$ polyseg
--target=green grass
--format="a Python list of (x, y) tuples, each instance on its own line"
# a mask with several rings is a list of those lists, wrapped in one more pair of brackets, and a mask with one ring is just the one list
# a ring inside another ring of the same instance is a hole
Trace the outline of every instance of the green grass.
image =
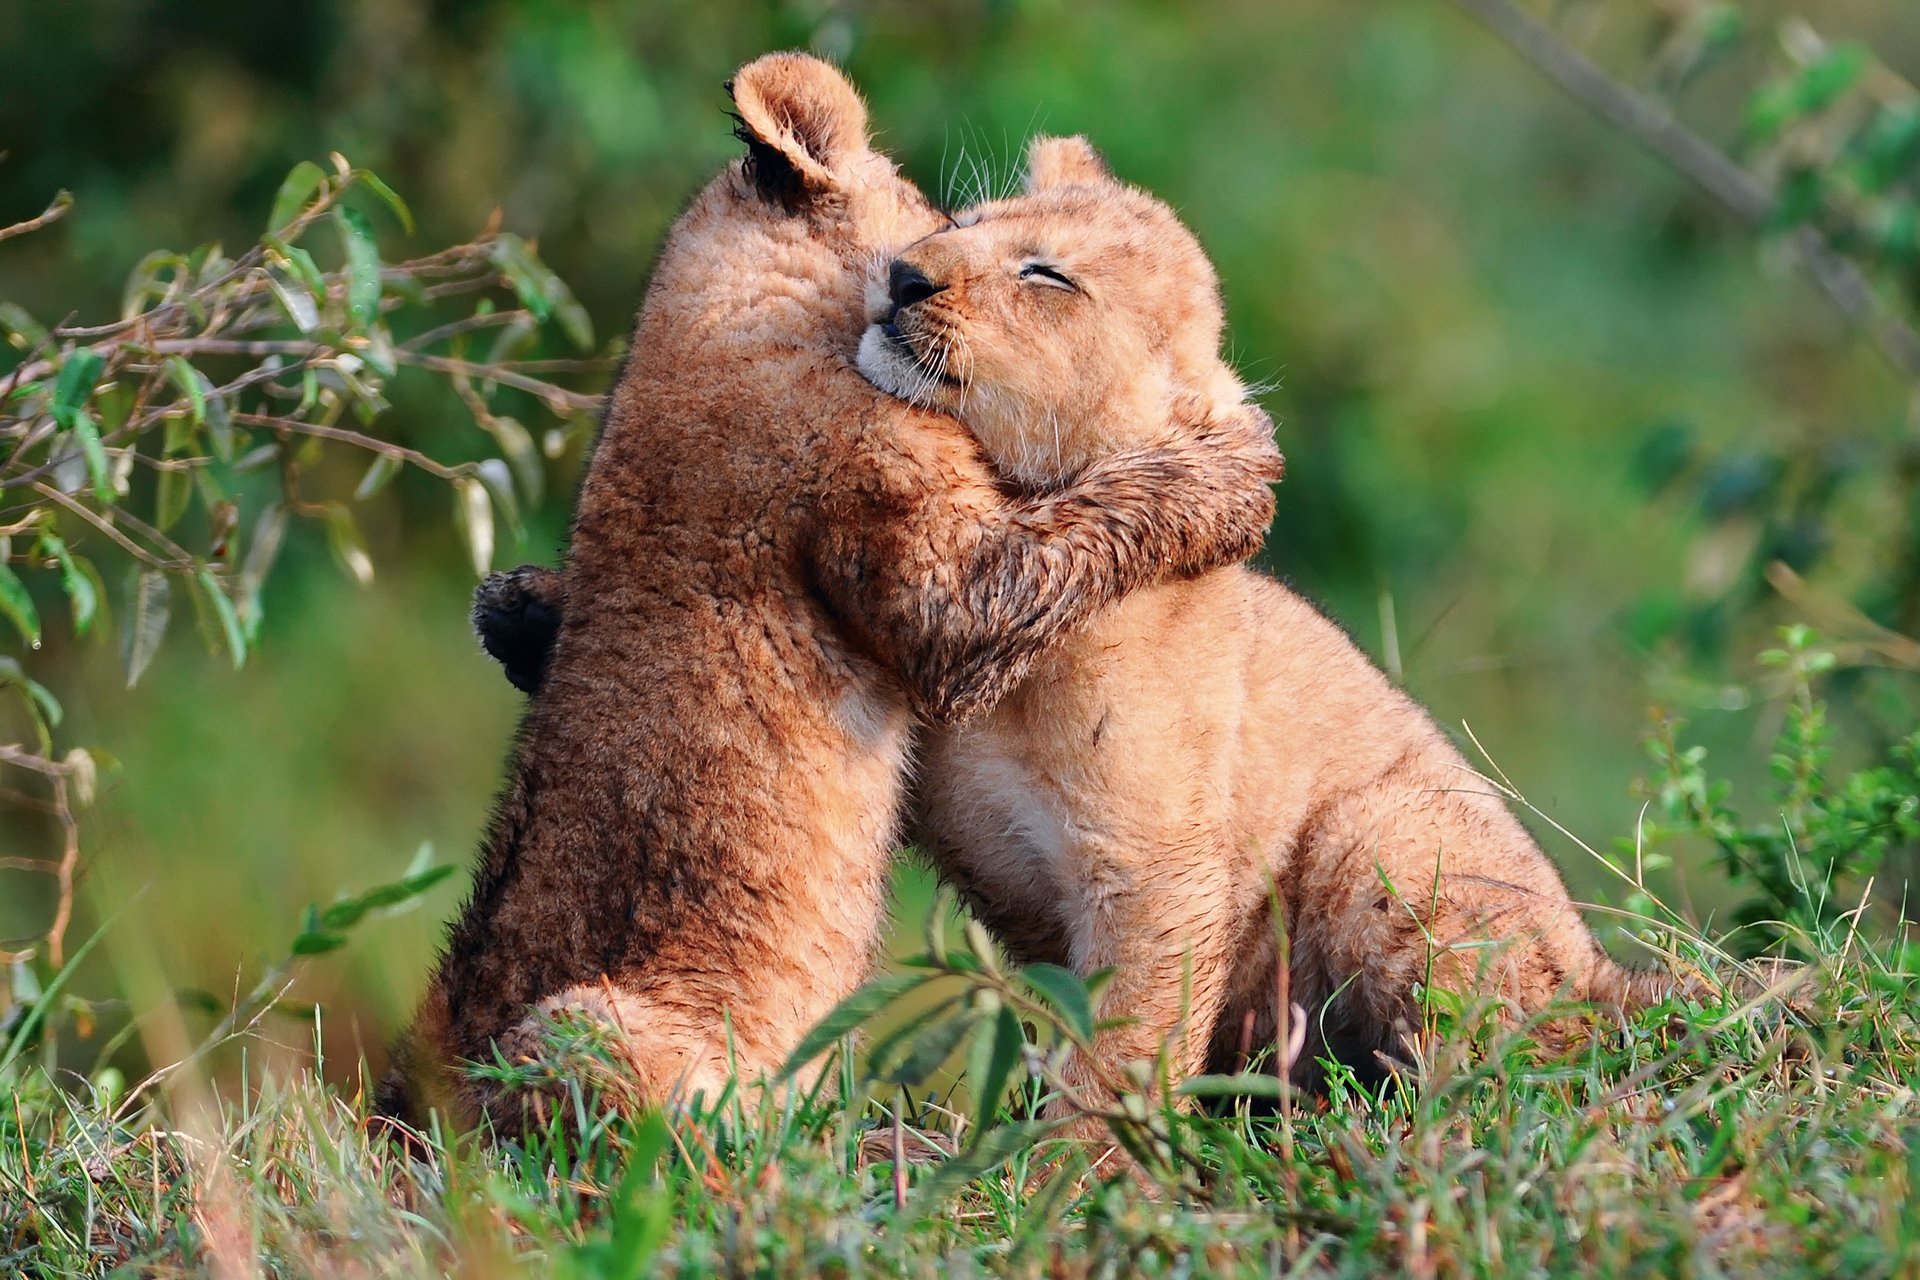
[[(331, 1087), (308, 1065), (260, 1067), (214, 1089), (194, 1062), (132, 1089), (111, 1073), (54, 1081), (23, 1052), (0, 1075), (0, 1274), (433, 1276), (850, 1275), (1639, 1275), (1896, 1276), (1920, 1269), (1920, 1217), (1908, 1203), (1920, 1166), (1915, 954), (1840, 931), (1802, 944), (1815, 954), (1789, 995), (1653, 1009), (1628, 1026), (1603, 1021), (1578, 1050), (1554, 1060), (1477, 1010), (1435, 1011), (1401, 1078), (1369, 1096), (1336, 1079), (1331, 1097), (1259, 1105), (1230, 1100), (1201, 1115), (1141, 1104), (1118, 1122), (1146, 1165), (1093, 1178), (1080, 1154), (1030, 1118), (1071, 1017), (1036, 997), (1021, 1012), (1040, 1029), (1005, 1105), (976, 1126), (944, 1068), (919, 1067), (934, 1093), (867, 1084), (899, 1066), (855, 1051), (814, 1090), (751, 1109), (736, 1094), (699, 1119), (612, 1118), (575, 1097), (569, 1132), (516, 1145), (431, 1134), (411, 1155), (368, 1130), (364, 1089)], [(977, 1035), (987, 984), (969, 955), (957, 952), (923, 978), (946, 989)], [(1045, 994), (1047, 985), (1003, 974), (999, 990)], [(1685, 959), (1727, 967), (1686, 945)], [(895, 1144), (917, 1158), (895, 1170)]]

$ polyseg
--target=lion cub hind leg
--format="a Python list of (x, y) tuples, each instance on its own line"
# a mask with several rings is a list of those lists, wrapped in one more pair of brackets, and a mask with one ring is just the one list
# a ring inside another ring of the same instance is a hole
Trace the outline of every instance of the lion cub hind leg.
[(1297, 987), (1321, 1001), (1307, 1010), (1317, 1032), (1309, 1042), (1368, 1077), (1407, 1058), (1409, 1044), (1426, 1022), (1417, 993), (1422, 988), (1452, 992), (1469, 1008), (1491, 1000), (1501, 1016), (1531, 1017), (1563, 1001), (1638, 1004), (1661, 988), (1661, 976), (1639, 977), (1611, 962), (1585, 926), (1552, 865), (1495, 795), (1481, 791), (1464, 767), (1422, 767), (1403, 765), (1331, 804), (1300, 852), (1293, 946)]

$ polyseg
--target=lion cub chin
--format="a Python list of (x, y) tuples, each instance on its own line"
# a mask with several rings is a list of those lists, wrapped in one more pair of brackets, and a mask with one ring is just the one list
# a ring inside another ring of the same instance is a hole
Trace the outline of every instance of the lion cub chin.
[[(984, 718), (927, 737), (921, 774), (922, 827), (938, 866), (1020, 959), (1117, 971), (1103, 1008), (1131, 1023), (1105, 1034), (1078, 1079), (1097, 1091), (1119, 1064), (1169, 1051), (1175, 1073), (1230, 1069), (1281, 1029), (1280, 991), (1307, 1016), (1294, 1078), (1311, 1085), (1324, 1055), (1376, 1076), (1420, 1023), (1416, 983), (1483, 992), (1525, 1013), (1567, 998), (1629, 1005), (1654, 996), (1664, 978), (1617, 967), (1585, 927), (1546, 856), (1420, 707), (1391, 685), (1336, 626), (1277, 582), (1238, 566), (1145, 589), (1105, 610)], [(965, 421), (1007, 477), (1028, 487), (1056, 487), (1106, 453), (1258, 411), (1219, 354), (1223, 318), (1214, 272), (1197, 242), (1163, 203), (1112, 178), (1090, 146), (1078, 138), (1034, 141), (1027, 195), (976, 208), (904, 252), (871, 289), (859, 367), (877, 386)], [(1291, 952), (1284, 988), (1278, 969), (1282, 934)]]

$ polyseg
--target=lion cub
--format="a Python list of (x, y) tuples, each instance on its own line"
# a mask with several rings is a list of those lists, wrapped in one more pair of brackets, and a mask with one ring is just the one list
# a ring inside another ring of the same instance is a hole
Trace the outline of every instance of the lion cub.
[[(1108, 1065), (1154, 1056), (1171, 1037), (1175, 1073), (1229, 1068), (1251, 1043), (1272, 1043), (1278, 1026), (1276, 902), (1290, 947), (1289, 999), (1308, 1011), (1308, 1038), (1295, 1075), (1310, 1084), (1321, 1053), (1375, 1075), (1418, 1021), (1415, 984), (1492, 988), (1528, 1012), (1560, 997), (1629, 1004), (1654, 995), (1662, 979), (1613, 964), (1583, 924), (1546, 856), (1419, 706), (1394, 687), (1333, 624), (1279, 583), (1239, 566), (1151, 586), (1115, 604), (1051, 654), (994, 710), (960, 728), (932, 730), (922, 745), (921, 815), (936, 863), (1019, 958), (1117, 971), (1103, 1009), (1132, 1020), (1100, 1041)], [(902, 253), (871, 293), (859, 367), (880, 388), (963, 420), (1009, 480), (1033, 490), (1056, 488), (1112, 452), (1159, 441), (1171, 420), (1260, 415), (1220, 353), (1223, 319), (1215, 275), (1199, 244), (1163, 203), (1114, 179), (1083, 139), (1036, 139), (1026, 195), (976, 208)]]

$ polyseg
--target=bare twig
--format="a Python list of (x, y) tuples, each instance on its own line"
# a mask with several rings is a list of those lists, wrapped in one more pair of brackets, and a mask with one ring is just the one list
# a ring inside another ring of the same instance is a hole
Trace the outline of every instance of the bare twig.
[(73, 198), (69, 192), (61, 190), (43, 213), (33, 218), (0, 228), (0, 241), (40, 229), (63, 217), (73, 205)]
[(584, 412), (598, 410), (602, 397), (572, 392), (541, 380), (489, 365), (403, 349), (394, 353), (397, 361), (442, 372), (495, 382), (531, 393), (545, 401), (558, 415), (567, 411)]
[(445, 480), (457, 479), (472, 474), (469, 467), (449, 467), (415, 450), (377, 439), (349, 429), (303, 421), (298, 419), (248, 413), (237, 413), (231, 416), (237, 423), (338, 441), (398, 459)]
[(471, 316), (430, 329), (400, 344), (406, 350), (419, 350), (433, 345), (455, 335), (480, 329), (507, 325), (531, 318), (531, 313), (523, 309), (493, 312)]
[(60, 490), (36, 481), (32, 486), (34, 491), (62, 505), (96, 527), (130, 554), (153, 568), (165, 571), (176, 571), (192, 568), (192, 559), (183, 552), (173, 560), (162, 559), (131, 540), (111, 522)]
[(264, 340), (254, 341), (199, 337), (184, 339), (163, 339), (143, 343), (131, 342), (126, 344), (161, 354), (190, 354), (262, 356), (278, 354), (305, 355), (313, 351), (317, 344), (302, 340)]
[[(1767, 185), (1674, 117), (1665, 107), (1618, 83), (1609, 73), (1512, 0), (1450, 0), (1456, 6), (1480, 21), (1519, 55), (1568, 94), (1663, 160), (1750, 227), (1762, 228), (1776, 206), (1776, 195)], [(1920, 334), (1879, 299), (1861, 269), (1833, 249), (1818, 231), (1808, 226), (1789, 237), (1808, 275), (1848, 321), (1866, 329), (1887, 361), (1906, 379), (1920, 383)]]

